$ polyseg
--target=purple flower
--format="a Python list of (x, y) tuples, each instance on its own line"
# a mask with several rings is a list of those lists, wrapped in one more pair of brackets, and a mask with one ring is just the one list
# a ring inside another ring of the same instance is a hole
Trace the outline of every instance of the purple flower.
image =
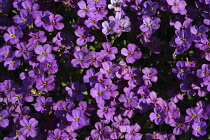
[(129, 49), (124, 48), (121, 50), (121, 54), (125, 56), (126, 56), (126, 62), (129, 63), (133, 63), (137, 60), (135, 59), (139, 59), (143, 56), (142, 55), (141, 51), (136, 51), (137, 47), (138, 48), (135, 44), (131, 44), (131, 43), (127, 45), (127, 48)]
[(84, 21), (86, 22), (84, 22), (87, 27), (89, 28), (94, 27), (98, 29), (101, 29), (102, 26), (100, 22), (98, 22), (104, 18), (99, 14), (95, 14), (94, 12), (90, 12), (88, 15), (88, 19), (86, 20)]
[(29, 34), (29, 36), (33, 37), (28, 40), (30, 43), (37, 44), (39, 42), (45, 43), (47, 41), (47, 37), (45, 36), (45, 32), (44, 31), (32, 32), (32, 30)]
[(203, 39), (207, 38), (207, 35), (205, 33), (209, 31), (209, 29), (203, 25), (199, 26), (199, 28), (195, 25), (191, 27), (190, 26), (190, 31), (193, 35), (192, 41), (193, 40), (195, 42), (200, 42), (202, 38)]
[(55, 111), (55, 116), (59, 118), (63, 116), (66, 116), (67, 112), (70, 112), (75, 106), (76, 105), (72, 102), (62, 101), (58, 101), (55, 107), (57, 107), (53, 109), (57, 111)]
[(27, 28), (25, 27), (33, 22), (33, 19), (31, 13), (30, 14), (27, 10), (23, 9), (21, 10), (20, 11), (20, 15), (17, 15), (13, 17), (15, 23), (20, 25), (18, 27), (22, 29)]
[(51, 23), (50, 24), (49, 17), (52, 13), (48, 11), (38, 11), (40, 12), (36, 12), (34, 16), (36, 17), (34, 22), (37, 27), (44, 27), (45, 30), (48, 30), (49, 27)]
[(52, 53), (51, 55), (52, 47), (48, 44), (47, 44), (43, 45), (44, 46), (40, 45), (36, 46), (34, 50), (37, 55), (38, 53), (37, 60), (40, 62), (47, 62), (45, 61), (49, 62), (53, 61), (55, 58), (55, 57)]
[(3, 61), (5, 61), (5, 60), (14, 58), (14, 51), (13, 53), (12, 48), (10, 45), (6, 45), (1, 48), (0, 49), (0, 55), (2, 58), (1, 59), (3, 60), (0, 60), (0, 62)]
[(66, 87), (66, 89), (68, 93), (68, 95), (72, 98), (76, 98), (77, 102), (78, 101), (84, 100), (84, 96), (83, 91), (84, 93), (87, 89), (85, 84), (81, 83), (80, 83), (77, 81), (72, 83), (68, 86), (70, 87)]
[(190, 32), (186, 30), (182, 30), (178, 31), (177, 29), (176, 33), (177, 37), (175, 38), (175, 42), (178, 46), (182, 46), (187, 49), (189, 49), (189, 48), (192, 44), (192, 36)]
[(207, 81), (210, 76), (210, 64), (202, 64), (202, 69), (198, 69), (196, 73), (197, 77), (199, 78), (203, 78), (205, 82), (206, 81), (206, 79)]
[(109, 42), (103, 42), (102, 45), (104, 49), (105, 50), (101, 50), (101, 53), (105, 55), (110, 58), (110, 61), (115, 59), (117, 57), (114, 55), (118, 53), (118, 51), (116, 47), (111, 47), (111, 43)]
[(112, 123), (112, 127), (117, 128), (119, 128), (120, 132), (126, 132), (126, 126), (130, 124), (130, 123), (129, 119), (125, 118), (123, 119), (121, 115), (119, 113), (119, 115), (114, 117), (114, 122)]
[(21, 63), (19, 59), (7, 59), (4, 63), (4, 67), (6, 67), (11, 70), (15, 70), (16, 68), (20, 66)]
[(67, 120), (71, 122), (72, 127), (76, 130), (81, 128), (89, 123), (89, 120), (84, 114), (81, 110), (75, 109), (70, 113), (67, 113), (66, 118)]
[(106, 35), (110, 35), (108, 34), (114, 33), (116, 26), (116, 22), (114, 21), (109, 21), (111, 22), (105, 21), (102, 23), (103, 30), (102, 28), (102, 32)]
[(138, 110), (139, 108), (140, 113), (143, 113), (149, 110), (150, 106), (147, 102), (146, 99), (142, 98), (138, 100), (140, 101), (139, 102), (137, 106), (136, 107)]
[(74, 38), (70, 33), (66, 33), (62, 31), (60, 32), (58, 32), (56, 36), (53, 38), (52, 42), (56, 44), (58, 46), (62, 48), (64, 48), (64, 47), (68, 49), (70, 49), (72, 46), (73, 45), (72, 42)]
[(100, 102), (99, 101), (98, 106), (100, 109), (97, 110), (97, 113), (98, 117), (103, 118), (101, 119), (106, 118), (104, 119), (109, 120), (113, 119), (113, 117), (115, 113), (115, 110), (117, 109), (110, 107), (106, 106), (102, 103)]
[(61, 15), (55, 14), (57, 15), (52, 14), (49, 16), (49, 20), (50, 24), (48, 24), (48, 26), (46, 30), (49, 32), (55, 31), (54, 30), (54, 28), (58, 30), (60, 30), (64, 28), (64, 24), (59, 22), (63, 20), (63, 17)]
[(149, 34), (153, 34), (155, 31), (156, 30), (161, 26), (157, 23), (160, 23), (160, 18), (156, 17), (153, 19), (150, 17), (146, 17), (144, 18), (143, 19), (143, 24), (141, 25), (140, 26), (141, 31), (144, 32), (148, 33)]
[(52, 106), (53, 102), (52, 97), (49, 97), (45, 99), (45, 97), (44, 96), (40, 96), (36, 98), (36, 104), (35, 102), (34, 107), (36, 111), (40, 111), (42, 113), (46, 113), (50, 111), (50, 107)]
[(6, 128), (9, 124), (9, 118), (8, 120), (9, 114), (7, 110), (2, 110), (0, 113), (0, 127)]
[(203, 114), (204, 110), (203, 109), (199, 107), (194, 107), (196, 108), (188, 108), (186, 111), (186, 112), (188, 115), (186, 117), (186, 121), (189, 122), (193, 121), (196, 122), (200, 122), (200, 120)]
[(101, 99), (105, 100), (109, 100), (111, 95), (111, 93), (105, 89), (107, 89), (107, 87), (102, 84), (98, 83), (96, 83), (94, 87), (94, 89), (93, 87), (90, 91), (90, 94), (92, 97), (96, 99), (96, 101), (100, 101)]
[(114, 78), (114, 75), (117, 70), (115, 65), (112, 64), (112, 62), (108, 61), (102, 63), (102, 69), (101, 67), (100, 71), (103, 75), (104, 73), (106, 77), (111, 79)]
[(134, 92), (126, 92), (126, 94), (121, 94), (119, 98), (117, 99), (121, 102), (124, 102), (123, 106), (124, 105), (126, 107), (136, 107), (138, 103), (138, 99), (137, 96), (133, 96), (135, 95)]
[(89, 34), (90, 30), (83, 28), (79, 28), (74, 31), (76, 32), (74, 32), (77, 37), (79, 37), (76, 41), (76, 42), (79, 46), (83, 46), (84, 45), (88, 42), (92, 42), (96, 39), (95, 38), (94, 36)]
[(154, 108), (154, 112), (150, 113), (149, 117), (152, 122), (155, 122), (156, 125), (159, 125), (163, 123), (165, 118), (166, 118), (166, 114), (165, 110), (164, 110), (158, 106)]
[(149, 16), (151, 16), (155, 14), (156, 12), (156, 10), (159, 6), (157, 2), (147, 1), (145, 1), (143, 5), (144, 5), (144, 9), (142, 10), (143, 14), (145, 14)]
[(108, 126), (103, 127), (105, 126), (100, 122), (99, 122), (95, 123), (95, 125), (96, 129), (94, 129), (91, 131), (91, 135), (93, 139), (96, 138), (94, 139), (102, 140), (109, 139), (109, 134), (111, 130), (112, 129)]
[(88, 68), (89, 66), (89, 59), (90, 61), (89, 57), (91, 57), (89, 55), (85, 55), (84, 52), (80, 51), (76, 52), (74, 52), (74, 55), (75, 59), (72, 59), (71, 62), (72, 63), (74, 67), (79, 67), (80, 66), (82, 68)]
[(186, 67), (185, 62), (186, 61), (179, 61), (176, 63), (176, 67), (178, 68), (172, 68), (172, 72), (175, 73), (177, 73), (177, 78), (182, 79), (182, 80), (186, 78), (187, 74), (191, 73), (190, 72), (190, 68), (188, 67)]
[(33, 1), (29, 0), (25, 0), (27, 1), (24, 1), (21, 3), (22, 7), (32, 14), (33, 16), (34, 11), (38, 11), (39, 7), (40, 7), (37, 3), (33, 3)]
[(187, 6), (187, 3), (183, 0), (166, 0), (169, 5), (172, 6), (171, 9), (173, 13), (180, 13), (182, 15), (186, 14), (186, 11), (185, 6)]
[(192, 127), (193, 129), (192, 134), (197, 137), (203, 136), (207, 133), (206, 128), (207, 130), (207, 126), (206, 122), (202, 121), (199, 123), (197, 122), (193, 123)]
[(49, 77), (45, 78), (44, 76), (40, 79), (37, 81), (36, 82), (36, 87), (38, 90), (42, 90), (47, 92), (53, 90), (55, 87), (55, 82), (54, 84), (55, 80), (55, 75), (50, 75)]
[(89, 5), (87, 6), (85, 2), (86, 1), (81, 0), (76, 4), (79, 6), (80, 10), (77, 11), (77, 15), (82, 18), (86, 18), (85, 17), (87, 14), (88, 13), (91, 11), (93, 11), (93, 8), (92, 10), (91, 5)]
[(26, 42), (21, 42), (17, 44), (16, 47), (17, 48), (20, 50), (15, 51), (15, 55), (16, 57), (20, 57), (23, 56), (25, 60), (26, 59), (30, 59), (31, 58), (33, 54), (32, 50), (34, 50), (34, 44), (28, 43), (27, 45)]
[(129, 20), (125, 19), (120, 19), (122, 20), (117, 21), (115, 31), (116, 33), (129, 32), (131, 29), (130, 25), (131, 27), (131, 22)]
[(50, 132), (47, 138), (47, 140), (53, 140), (51, 139), (60, 140), (58, 139), (63, 140), (67, 140), (68, 138), (67, 132), (66, 134), (64, 131), (63, 131), (59, 129), (55, 129), (51, 134)]
[(143, 75), (144, 73), (143, 77), (142, 77), (146, 86), (151, 86), (151, 84), (150, 79), (152, 82), (156, 82), (158, 78), (157, 76), (156, 76), (158, 72), (157, 71), (155, 68), (150, 68), (146, 67), (143, 69), (142, 70)]
[(204, 56), (207, 61), (210, 61), (210, 39), (204, 38), (205, 39), (201, 39), (201, 43), (195, 45), (196, 47), (203, 51), (204, 51)]
[(150, 94), (150, 90), (145, 86), (141, 86), (141, 88), (140, 86), (137, 92), (137, 94), (142, 96), (146, 97)]
[(36, 128), (34, 128), (38, 125), (38, 121), (36, 119), (32, 118), (28, 119), (30, 118), (23, 117), (20, 121), (20, 125), (23, 127), (20, 129), (20, 132), (25, 136), (30, 137), (28, 136), (35, 137), (38, 133), (38, 132)]
[(9, 33), (5, 33), (4, 36), (3, 35), (5, 41), (8, 42), (8, 41), (12, 44), (17, 44), (20, 40), (19, 39), (23, 37), (23, 33), (22, 30), (14, 26), (12, 26), (8, 28), (7, 31)]
[(131, 126), (129, 125), (126, 126), (126, 131), (127, 133), (125, 135), (125, 140), (140, 140), (142, 138), (142, 134), (136, 132), (140, 131), (141, 127), (137, 124)]

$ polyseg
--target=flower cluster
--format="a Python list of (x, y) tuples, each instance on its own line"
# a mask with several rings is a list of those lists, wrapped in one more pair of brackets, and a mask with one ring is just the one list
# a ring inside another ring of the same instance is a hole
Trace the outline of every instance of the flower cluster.
[(210, 106), (209, 102), (210, 96), (210, 38), (210, 16), (209, 12), (210, 4), (209, 0), (198, 0), (194, 1), (182, 0), (101, 0), (0, 0), (0, 36), (1, 40), (0, 51), (0, 139), (7, 140), (17, 139), (22, 140), (30, 139), (35, 140), (74, 140), (78, 139), (93, 140), (108, 140), (123, 139), (127, 140), (154, 139), (159, 140), (192, 139), (210, 139), (208, 124), (210, 116)]

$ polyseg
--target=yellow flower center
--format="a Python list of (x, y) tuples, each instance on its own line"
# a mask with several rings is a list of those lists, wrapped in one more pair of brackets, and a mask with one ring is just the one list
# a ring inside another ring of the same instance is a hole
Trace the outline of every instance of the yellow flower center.
[(180, 39), (184, 42), (186, 42), (186, 38), (184, 38)]
[(109, 73), (112, 71), (110, 69), (106, 69), (106, 72)]
[(78, 121), (79, 119), (80, 118), (76, 117), (75, 116), (74, 121)]
[(194, 113), (193, 112), (192, 117), (197, 117), (197, 115), (198, 114)]
[(44, 56), (47, 56), (47, 53), (46, 52), (42, 52), (43, 57)]
[(99, 134), (103, 134), (103, 130), (101, 130), (100, 129)]
[(153, 11), (155, 9), (152, 7), (150, 7), (150, 11)]
[(27, 130), (31, 129), (31, 126), (30, 125), (26, 125), (26, 129), (29, 129)]
[(207, 77), (210, 73), (210, 72), (206, 71), (205, 74)]
[(10, 61), (9, 65), (10, 63), (10, 65), (14, 65), (14, 61)]
[(207, 42), (206, 45), (210, 46), (210, 42)]
[(88, 12), (88, 9), (86, 8), (83, 9), (84, 12)]
[(93, 18), (92, 23), (96, 23), (96, 20), (94, 19)]
[(37, 35), (35, 35), (34, 38), (38, 39), (40, 37)]
[(4, 120), (3, 119), (0, 115), (0, 121)]
[(27, 20), (28, 19), (24, 18), (23, 17), (22, 22), (27, 22)]
[(129, 52), (128, 54), (129, 56), (133, 56), (134, 55), (133, 52)]
[(158, 116), (156, 117), (161, 118), (161, 115), (159, 114), (156, 115)]
[(149, 29), (152, 28), (152, 27), (149, 23), (147, 26)]
[(129, 98), (125, 100), (128, 102), (130, 102), (133, 101)]
[(201, 36), (201, 33), (199, 32), (195, 35), (200, 36)]
[(16, 35), (15, 34), (11, 34), (11, 38), (16, 38)]
[(176, 6), (179, 4), (176, 2), (174, 2), (173, 5)]
[(93, 4), (99, 4), (99, 1), (97, 0), (93, 2), (95, 3)]
[(56, 25), (56, 21), (52, 21), (52, 25)]
[(201, 127), (199, 126), (195, 128), (197, 129), (195, 130), (200, 131), (201, 129)]
[(27, 52), (27, 49), (23, 49), (22, 52), (25, 53)]
[(179, 72), (182, 73), (184, 72), (184, 69), (180, 69)]
[(102, 96), (102, 92), (98, 92), (98, 96)]
[(79, 59), (79, 62), (83, 62), (85, 60), (83, 59)]
[(109, 111), (107, 110), (109, 109), (105, 108), (102, 110), (106, 113)]
[(112, 29), (112, 27), (108, 27), (108, 31), (111, 31)]

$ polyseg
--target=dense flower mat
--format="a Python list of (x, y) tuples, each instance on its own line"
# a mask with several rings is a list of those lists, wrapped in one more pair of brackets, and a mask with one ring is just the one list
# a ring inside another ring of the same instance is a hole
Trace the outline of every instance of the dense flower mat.
[(35, 140), (77, 140), (138, 140), (142, 139), (151, 140), (192, 140), (197, 139), (201, 140), (210, 139), (209, 119), (210, 115), (210, 34), (210, 0), (83, 0), (0, 0), (0, 140), (24, 140), (28, 139)]

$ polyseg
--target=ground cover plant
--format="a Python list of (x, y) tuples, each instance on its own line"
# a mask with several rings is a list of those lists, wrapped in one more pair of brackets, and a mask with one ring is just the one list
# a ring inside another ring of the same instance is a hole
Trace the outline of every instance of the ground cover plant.
[(119, 140), (138, 140), (142, 139), (151, 140), (205, 140), (210, 139), (210, 93), (210, 31), (210, 0), (204, 0), (83, 0), (0, 0), (0, 140), (28, 140)]

